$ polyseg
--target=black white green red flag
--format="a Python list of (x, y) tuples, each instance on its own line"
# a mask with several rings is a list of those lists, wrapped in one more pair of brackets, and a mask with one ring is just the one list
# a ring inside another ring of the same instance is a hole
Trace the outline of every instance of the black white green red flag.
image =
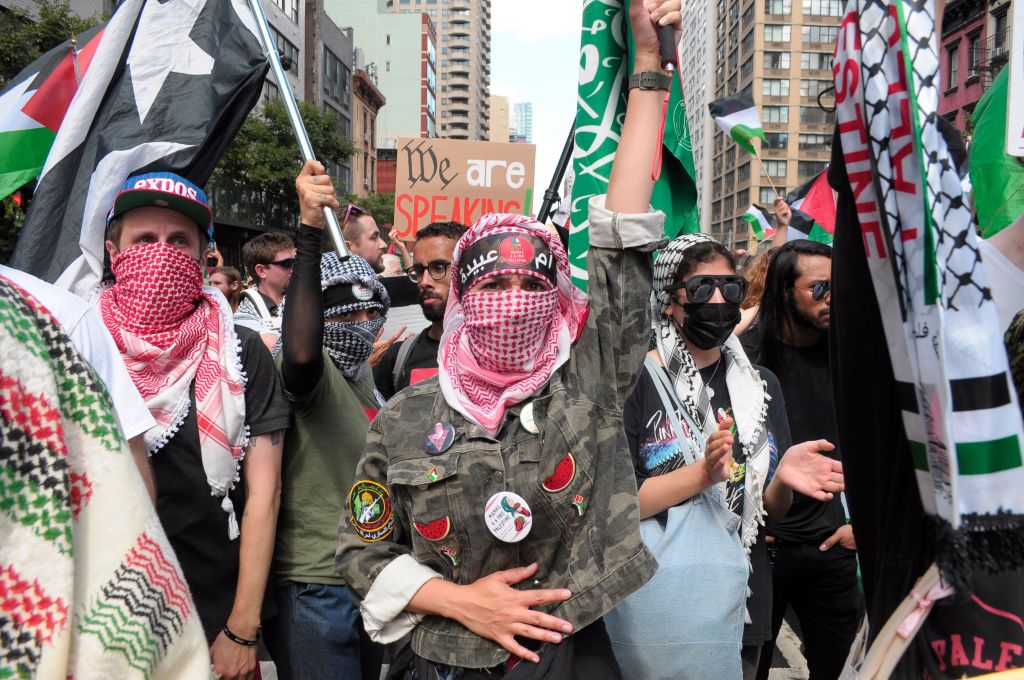
[(717, 125), (737, 143), (750, 153), (756, 155), (752, 140), (756, 137), (766, 142), (766, 137), (753, 98), (751, 86), (749, 85), (738, 94), (711, 102), (709, 106), (710, 113)]
[(775, 233), (775, 228), (772, 223), (773, 219), (772, 215), (765, 209), (755, 204), (751, 204), (742, 217), (750, 225), (759, 241), (763, 241)]
[(801, 232), (799, 237), (832, 244), (836, 218), (836, 200), (835, 195), (827, 180), (827, 168), (785, 196), (785, 201), (793, 212), (788, 230)]
[(850, 0), (841, 25), (834, 65), (838, 124), (842, 149), (863, 235), (863, 241), (887, 339), (892, 367), (901, 391), (902, 415), (924, 507), (945, 529), (946, 540), (938, 545), (938, 563), (944, 574), (960, 584), (972, 566), (1018, 568), (1024, 554), (1024, 476), (1021, 417), (986, 272), (978, 253), (978, 232), (956, 168), (938, 124), (940, 72), (933, 0)]
[(12, 265), (88, 298), (103, 274), (105, 216), (126, 178), (135, 171), (171, 170), (202, 186), (260, 95), (268, 64), (259, 40), (252, 12), (244, 0), (124, 0), (112, 16), (53, 143), (20, 234)]
[[(627, 11), (623, 9), (622, 0), (585, 0), (583, 8), (578, 96), (573, 162), (574, 180), (572, 193), (569, 253), (574, 284), (586, 288), (586, 260), (589, 244), (587, 214), (587, 204), (591, 197), (606, 193), (613, 159), (619, 142), (626, 105), (627, 77), (632, 71), (632, 44)], [(665, 232), (668, 237), (700, 231), (694, 165), (685, 105), (679, 78), (673, 77), (664, 135), (661, 174), (654, 187), (651, 200), (652, 205), (666, 214)]]
[(78, 79), (86, 73), (102, 34), (102, 26), (97, 26), (77, 36), (76, 54), (73, 58), (70, 40), (46, 52), (15, 76), (0, 95), (0, 198), (6, 197), (22, 186), (39, 176), (65, 114), (78, 87)]

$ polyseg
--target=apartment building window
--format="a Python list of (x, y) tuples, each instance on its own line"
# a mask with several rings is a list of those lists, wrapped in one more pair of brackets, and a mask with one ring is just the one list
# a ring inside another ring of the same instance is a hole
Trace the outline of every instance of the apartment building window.
[(762, 173), (772, 177), (785, 177), (787, 172), (787, 162), (780, 160), (764, 160), (762, 162), (763, 166)]
[(977, 77), (979, 70), (980, 56), (979, 52), (980, 46), (980, 39), (979, 35), (969, 36), (968, 61), (968, 69), (967, 78)]
[(291, 65), (287, 70), (298, 78), (299, 70), (299, 49), (286, 38), (277, 30), (271, 27), (271, 32), (278, 49), (284, 59), (291, 59)]
[(810, 52), (801, 52), (801, 70), (831, 70), (832, 54), (828, 53)]
[(765, 0), (765, 14), (784, 15), (790, 15), (792, 10), (791, 0)]
[(838, 17), (842, 16), (843, 9), (841, 0), (803, 0), (803, 14), (806, 16), (821, 16)]
[(770, 123), (789, 123), (789, 107), (785, 106), (762, 106), (762, 112), (765, 122)]
[(775, 96), (777, 97), (789, 95), (789, 89), (790, 81), (787, 79), (766, 78), (762, 80), (762, 95), (767, 96)]
[(737, 207), (743, 207), (748, 205), (749, 201), (749, 189), (742, 189), (736, 193), (736, 203)]
[(823, 80), (802, 79), (800, 82), (800, 95), (803, 97), (818, 97), (821, 93), (830, 89), (833, 85), (833, 81)]
[(768, 69), (790, 69), (791, 57), (790, 52), (765, 51), (764, 56), (763, 68)]
[(732, 196), (726, 196), (722, 201), (722, 210), (724, 214), (732, 213), (733, 201)]
[(718, 220), (721, 216), (721, 201), (714, 201), (712, 208), (712, 218)]
[(736, 173), (737, 181), (744, 181), (749, 180), (750, 176), (750, 161), (737, 168)]
[(827, 152), (831, 150), (831, 135), (821, 134), (813, 134), (801, 133), (799, 136), (799, 150), (811, 152)]
[(298, 13), (298, 0), (274, 0), (274, 4), (294, 23), (297, 24), (299, 16)]
[(801, 124), (821, 125), (832, 125), (834, 122), (834, 112), (828, 112), (816, 106), (802, 106), (800, 109), (800, 120)]
[(958, 67), (959, 51), (957, 46), (948, 48), (948, 67), (947, 71), (948, 75), (948, 79), (947, 88), (955, 88), (958, 83)]
[(802, 38), (804, 43), (823, 43), (832, 44), (836, 42), (838, 38), (839, 26), (810, 25), (812, 26), (802, 26)]
[[(754, 31), (752, 27), (744, 37), (741, 43), (741, 50), (744, 54), (748, 54), (751, 50), (753, 46), (754, 38)], [(786, 28), (789, 29), (788, 25)]]
[(718, 178), (713, 181), (712, 185), (712, 189), (713, 189), (712, 193), (714, 197), (718, 197), (721, 195), (722, 185), (722, 179)]
[[(791, 26), (788, 24), (764, 24), (764, 40), (767, 42), (789, 42), (791, 39)], [(804, 27), (805, 31), (809, 27)]]
[(767, 140), (765, 144), (765, 148), (777, 150), (786, 150), (788, 143), (788, 133), (768, 132), (766, 134)]
[(740, 75), (741, 79), (746, 77), (752, 74), (753, 66), (753, 56), (746, 59), (742, 66), (740, 70)]
[(825, 161), (799, 161), (798, 166), (798, 176), (802, 178), (808, 178), (813, 177), (821, 173), (825, 168), (827, 164)]
[(323, 71), (323, 94), (340, 103), (347, 108), (349, 100), (348, 94), (349, 90), (350, 74), (348, 67), (343, 64), (339, 58), (324, 46)]
[(741, 24), (745, 26), (750, 25), (754, 18), (754, 6), (752, 2), (744, 12), (741, 18)]
[[(759, 203), (768, 206), (772, 206), (777, 195), (776, 190), (770, 187), (761, 187), (759, 190)], [(784, 196), (786, 192), (786, 188), (779, 186), (781, 187), (777, 187), (779, 194)]]
[(993, 56), (997, 56), (1005, 52), (1008, 35), (1007, 26), (1007, 12), (995, 16), (995, 28), (993, 38)]

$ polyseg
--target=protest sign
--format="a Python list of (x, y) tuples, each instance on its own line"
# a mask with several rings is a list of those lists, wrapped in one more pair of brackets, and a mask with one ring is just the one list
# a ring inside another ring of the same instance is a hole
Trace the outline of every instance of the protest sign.
[(491, 212), (531, 214), (534, 177), (535, 146), (527, 144), (510, 144), (430, 138), (399, 138), (398, 143), (394, 225), (401, 239), (413, 239), (419, 229), (432, 222), (453, 221), (470, 225), (482, 215)]

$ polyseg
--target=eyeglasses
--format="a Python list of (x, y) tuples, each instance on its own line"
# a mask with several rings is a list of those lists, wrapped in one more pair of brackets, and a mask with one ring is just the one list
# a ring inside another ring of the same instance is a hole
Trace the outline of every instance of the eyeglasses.
[(275, 261), (268, 263), (270, 265), (275, 265), (285, 269), (292, 269), (295, 261), (294, 257), (290, 258), (286, 258), (281, 260)]
[(451, 262), (447, 260), (435, 260), (425, 265), (419, 264), (415, 264), (404, 270), (412, 282), (418, 283), (422, 276), (424, 271), (427, 271), (433, 280), (440, 280), (444, 279), (448, 272)]
[(354, 204), (350, 203), (345, 207), (344, 215), (341, 221), (342, 225), (346, 225), (351, 217), (357, 217), (361, 215), (368, 214), (368, 211)]
[(795, 286), (803, 289), (811, 291), (811, 296), (814, 301), (819, 302), (831, 293), (831, 280), (822, 280), (815, 282), (811, 287)]
[(680, 282), (664, 289), (671, 294), (680, 289), (685, 289), (687, 296), (687, 302), (698, 304), (708, 302), (714, 294), (716, 288), (720, 290), (726, 302), (737, 304), (743, 301), (747, 295), (748, 283), (746, 279), (738, 275), (715, 276), (707, 275), (693, 277), (684, 282)]

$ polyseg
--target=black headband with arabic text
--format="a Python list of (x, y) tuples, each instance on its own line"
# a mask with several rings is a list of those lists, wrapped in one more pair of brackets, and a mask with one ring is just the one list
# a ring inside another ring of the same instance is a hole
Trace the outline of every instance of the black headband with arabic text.
[(557, 285), (557, 271), (555, 257), (543, 239), (529, 234), (504, 232), (492, 234), (480, 238), (468, 246), (461, 255), (458, 271), (459, 286), (462, 291), (468, 290), (473, 284), (484, 276), (505, 270), (525, 270), (550, 281), (553, 286)]

